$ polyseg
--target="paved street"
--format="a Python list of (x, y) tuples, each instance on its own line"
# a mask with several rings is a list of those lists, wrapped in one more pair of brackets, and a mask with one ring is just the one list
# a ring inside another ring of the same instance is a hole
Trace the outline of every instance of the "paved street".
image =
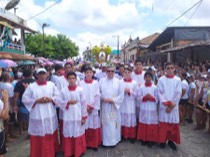
[[(208, 157), (210, 153), (210, 135), (208, 132), (207, 134), (207, 129), (198, 131), (193, 131), (194, 125), (192, 124), (187, 124), (186, 126), (182, 126), (181, 129), (181, 140), (182, 144), (178, 146), (178, 150), (176, 151), (171, 150), (168, 145), (165, 149), (160, 149), (158, 145), (154, 145), (151, 149), (146, 146), (141, 146), (140, 142), (137, 141), (135, 144), (132, 144), (128, 141), (124, 141), (119, 144), (114, 148), (101, 148), (96, 152), (92, 150), (88, 150), (85, 155), (82, 156), (85, 157), (175, 157), (173, 156), (182, 157)], [(24, 135), (11, 144), (9, 144), (9, 150), (6, 157), (29, 157), (29, 140), (25, 140), (26, 136), (27, 136), (25, 132)], [(61, 157), (64, 155), (60, 154), (56, 157)]]

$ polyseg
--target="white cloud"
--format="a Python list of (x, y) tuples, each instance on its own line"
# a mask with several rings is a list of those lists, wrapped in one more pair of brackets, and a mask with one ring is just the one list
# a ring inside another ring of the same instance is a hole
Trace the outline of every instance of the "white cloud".
[[(122, 0), (118, 0), (118, 4), (111, 5), (108, 0), (62, 0), (61, 2), (44, 13), (28, 21), (28, 26), (36, 30), (41, 32), (41, 25), (44, 23), (49, 23), (50, 27), (45, 28), (46, 34), (56, 35), (58, 33), (65, 34), (79, 46), (81, 52), (85, 50), (91, 41), (91, 46), (99, 45), (103, 42), (115, 49), (117, 44), (117, 39), (112, 36), (120, 35), (120, 45), (127, 41), (131, 35), (133, 39), (137, 37), (141, 39), (156, 32), (157, 30), (161, 30), (167, 26), (170, 22), (179, 16), (199, 0)], [(42, 11), (46, 8), (55, 3), (53, 0), (47, 0), (43, 6), (35, 5), (34, 0), (22, 0), (18, 6), (17, 15), (25, 19), (29, 19), (31, 17)], [(190, 21), (189, 20), (188, 26), (192, 25), (196, 26), (197, 25), (210, 25), (210, 16), (207, 14), (209, 10), (210, 1), (203, 1), (200, 7)], [(173, 24), (176, 25), (184, 26), (194, 11), (196, 7)], [(3, 0), (4, 5), (9, 0)]]

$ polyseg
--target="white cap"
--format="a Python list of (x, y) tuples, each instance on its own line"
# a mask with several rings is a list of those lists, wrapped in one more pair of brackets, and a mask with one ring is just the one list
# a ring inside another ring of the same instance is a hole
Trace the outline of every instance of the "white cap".
[(41, 72), (47, 73), (46, 69), (44, 68), (40, 68), (36, 70), (36, 74), (39, 74)]
[(104, 61), (101, 65), (102, 67), (106, 67), (106, 63)]

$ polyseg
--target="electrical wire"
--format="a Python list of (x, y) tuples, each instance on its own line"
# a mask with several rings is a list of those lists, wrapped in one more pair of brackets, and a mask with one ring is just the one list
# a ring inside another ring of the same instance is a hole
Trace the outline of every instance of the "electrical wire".
[(193, 8), (202, 2), (204, 0), (201, 0), (199, 1), (185, 11), (178, 17), (175, 19), (170, 23), (168, 25), (166, 28), (172, 24), (179, 19)]
[(186, 26), (194, 15), (197, 11), (201, 5), (203, 1), (200, 2), (200, 3), (194, 11), (188, 20), (185, 25)]
[(39, 13), (31, 17), (26, 21), (28, 21), (42, 14), (48, 10), (62, 1), (63, 0), (58, 0), (58, 1), (51, 5), (47, 8)]

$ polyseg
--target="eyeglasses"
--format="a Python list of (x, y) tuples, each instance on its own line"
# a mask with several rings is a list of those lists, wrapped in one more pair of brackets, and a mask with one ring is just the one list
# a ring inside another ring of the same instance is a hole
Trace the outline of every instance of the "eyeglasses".
[(114, 70), (107, 70), (107, 73), (114, 73)]
[(77, 78), (73, 77), (69, 77), (68, 80), (75, 80)]
[(168, 67), (165, 69), (169, 70), (170, 69), (174, 69), (174, 67)]

